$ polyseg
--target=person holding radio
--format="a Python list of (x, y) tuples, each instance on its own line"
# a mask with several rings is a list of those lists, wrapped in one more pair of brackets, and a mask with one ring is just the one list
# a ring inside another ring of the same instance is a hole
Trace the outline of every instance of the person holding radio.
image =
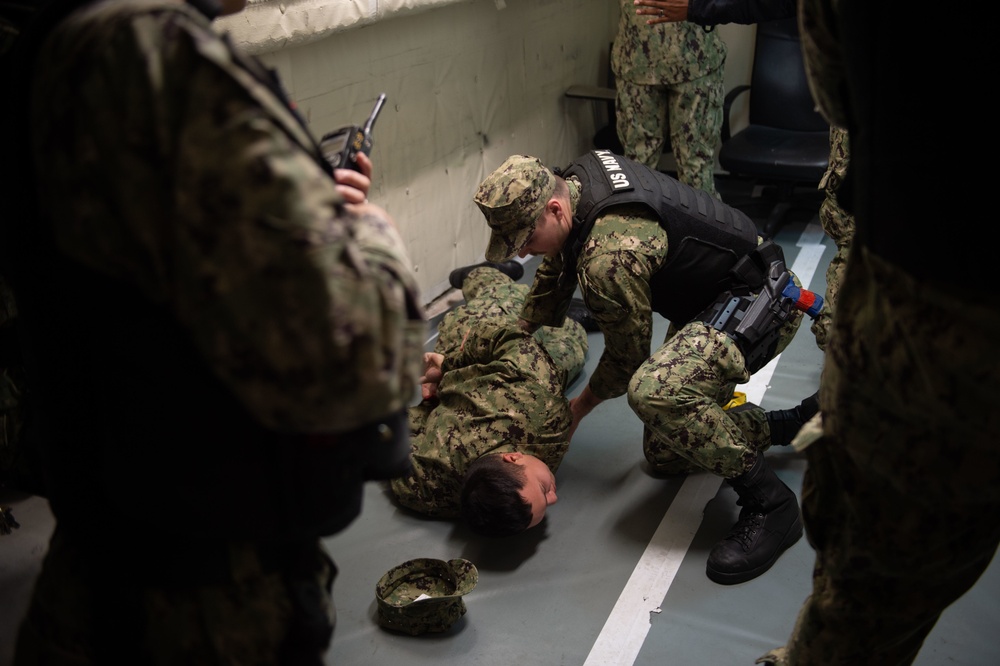
[(42, 442), (46, 495), (57, 522), (17, 642), (14, 664), (205, 663), (319, 665), (329, 647), (335, 622), (332, 587), (337, 568), (320, 540), (348, 526), (360, 512), (363, 484), (409, 471), (406, 409), (417, 387), (426, 321), (409, 259), (394, 221), (383, 208), (367, 202), (371, 162), (358, 154), (359, 171), (332, 168), (272, 73), (213, 29), (214, 16), (242, 11), (245, 0), (58, 0), (46, 6), (15, 45), (16, 64), (3, 101), (4, 125), (23, 129), (4, 153), (5, 214), (2, 273), (14, 287), (27, 342), (28, 382), (34, 393), (33, 432)]

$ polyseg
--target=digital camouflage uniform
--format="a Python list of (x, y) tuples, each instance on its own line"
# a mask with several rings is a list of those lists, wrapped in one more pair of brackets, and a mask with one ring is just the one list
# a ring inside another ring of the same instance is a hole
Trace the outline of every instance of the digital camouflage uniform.
[(844, 272), (847, 258), (854, 232), (854, 217), (844, 211), (837, 199), (838, 190), (846, 174), (849, 156), (849, 146), (846, 130), (831, 125), (830, 132), (830, 154), (829, 165), (819, 185), (824, 192), (824, 198), (819, 210), (819, 217), (822, 228), (835, 243), (837, 249), (827, 268), (826, 275), (826, 288), (823, 307), (819, 314), (813, 321), (811, 328), (819, 348), (825, 350)]
[(462, 481), (468, 465), (483, 455), (518, 451), (538, 457), (555, 473), (567, 451), (571, 416), (563, 390), (583, 368), (587, 349), (587, 334), (579, 323), (568, 319), (562, 328), (540, 327), (533, 335), (523, 332), (516, 324), (528, 287), (517, 283), (496, 269), (478, 268), (467, 276), (462, 287), (466, 302), (443, 317), (435, 350), (446, 357), (436, 400), (424, 401), (410, 410), (413, 475), (391, 480), (391, 491), (403, 506), (434, 517), (457, 518)]
[[(808, 466), (803, 485), (803, 512), (808, 537), (816, 552), (812, 593), (803, 606), (788, 644), (757, 661), (791, 666), (822, 664), (912, 664), (943, 610), (969, 590), (995, 556), (1000, 535), (1000, 417), (992, 392), (1000, 380), (995, 348), (1000, 337), (1000, 314), (991, 284), (970, 283), (963, 271), (941, 270), (950, 257), (939, 245), (959, 242), (962, 265), (983, 266), (996, 259), (996, 225), (983, 225), (957, 242), (946, 225), (974, 218), (978, 211), (967, 197), (988, 187), (993, 176), (931, 167), (960, 162), (967, 146), (958, 135), (929, 147), (918, 139), (925, 126), (978, 127), (987, 117), (953, 105), (965, 84), (959, 80), (931, 100), (914, 104), (906, 95), (931, 66), (954, 67), (989, 50), (988, 23), (943, 28), (942, 40), (970, 45), (970, 51), (948, 59), (924, 51), (918, 34), (883, 49), (886, 34), (898, 34), (900, 4), (847, 1), (805, 0), (800, 4), (800, 23), (811, 86), (824, 116), (850, 133), (856, 231), (837, 302), (836, 316), (827, 349), (821, 392), (824, 437), (807, 447)], [(917, 163), (929, 165), (924, 179), (910, 167)], [(942, 225), (942, 234), (913, 234)]]
[(60, 417), (52, 420), (50, 469), (56, 476), (50, 502), (57, 523), (17, 645), (16, 664), (320, 664), (333, 628), (332, 580), (336, 570), (319, 541), (356, 518), (369, 463), (377, 462), (372, 440), (354, 438), (360, 427), (406, 408), (419, 376), (424, 319), (408, 258), (393, 222), (374, 206), (346, 210), (314, 140), (262, 63), (237, 52), (193, 6), (168, 0), (115, 0), (83, 8), (59, 24), (47, 39), (35, 72), (30, 116), (41, 216), (52, 228), (54, 264), (35, 276), (79, 276), (83, 283), (62, 279), (34, 298), (35, 309), (48, 312), (36, 327), (46, 341), (60, 334), (47, 321), (61, 319), (70, 333), (35, 358), (48, 373), (51, 352), (74, 369), (65, 380), (47, 383)]
[[(644, 454), (652, 466), (663, 471), (687, 471), (690, 465), (678, 465), (677, 455), (700, 468), (731, 479), (745, 471), (760, 452), (770, 446), (770, 433), (764, 410), (756, 406), (733, 414), (722, 409), (732, 397), (735, 386), (750, 379), (743, 356), (730, 337), (697, 320), (687, 324), (651, 353), (653, 313), (650, 307), (649, 279), (664, 263), (667, 253), (667, 235), (649, 209), (620, 207), (598, 219), (579, 256), (575, 274), (583, 297), (604, 335), (605, 349), (588, 383), (595, 396), (604, 401), (629, 393), (630, 404), (645, 425)], [(578, 283), (558, 284), (562, 266), (562, 255), (543, 259), (521, 315), (527, 321), (542, 325), (558, 325), (559, 305), (571, 296)], [(780, 353), (795, 334), (802, 317), (797, 311), (785, 326), (776, 353)], [(572, 178), (568, 181), (572, 206), (580, 199), (579, 183)]]
[(621, 0), (619, 25), (610, 56), (617, 90), (616, 109), (618, 135), (624, 149), (624, 155), (656, 169), (667, 138), (676, 161), (678, 180), (717, 196), (714, 178), (715, 154), (721, 140), (724, 94), (724, 66), (727, 52), (725, 44), (717, 33), (687, 22), (647, 25), (648, 16), (637, 16), (631, 0)]

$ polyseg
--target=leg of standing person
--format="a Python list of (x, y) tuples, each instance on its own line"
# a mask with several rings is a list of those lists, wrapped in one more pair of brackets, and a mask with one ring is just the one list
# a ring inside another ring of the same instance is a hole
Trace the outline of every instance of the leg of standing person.
[(661, 85), (642, 85), (619, 79), (616, 83), (616, 108), (618, 137), (622, 144), (625, 156), (656, 169), (659, 163), (669, 131), (666, 113), (668, 92), (666, 87)]
[(837, 299), (842, 281), (848, 252), (854, 235), (854, 218), (843, 209), (838, 200), (838, 191), (846, 173), (849, 159), (847, 131), (831, 125), (830, 134), (830, 157), (829, 166), (820, 183), (820, 187), (824, 192), (824, 198), (819, 211), (819, 219), (824, 232), (835, 242), (836, 251), (827, 268), (826, 275), (826, 288), (823, 308), (810, 326), (820, 350), (825, 350), (829, 337)]
[(724, 88), (723, 77), (724, 69), (720, 67), (705, 76), (686, 82), (673, 85), (668, 88), (668, 116), (670, 128), (670, 140), (677, 167), (678, 180), (718, 197), (714, 175), (717, 150), (721, 141), (721, 131), (723, 116)]
[(786, 650), (775, 650), (758, 663), (801, 665), (821, 663), (910, 664), (943, 610), (975, 583), (995, 554), (1000, 538), (1000, 522), (988, 518), (1000, 511), (1000, 459), (995, 442), (1000, 441), (1000, 418), (983, 388), (1000, 382), (1000, 366), (983, 362), (1000, 338), (1000, 315), (979, 304), (961, 302), (953, 295), (921, 284), (859, 247), (849, 260), (828, 350), (821, 394), (825, 436), (806, 449), (809, 463), (803, 486), (803, 511), (809, 537), (817, 555), (812, 594), (802, 609)]

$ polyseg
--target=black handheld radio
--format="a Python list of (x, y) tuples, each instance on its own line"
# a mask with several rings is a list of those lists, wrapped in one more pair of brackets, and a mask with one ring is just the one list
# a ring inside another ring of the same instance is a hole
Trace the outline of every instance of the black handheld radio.
[(327, 133), (321, 138), (320, 147), (324, 156), (333, 168), (349, 168), (358, 171), (359, 169), (355, 160), (357, 153), (362, 152), (369, 156), (373, 143), (371, 133), (372, 128), (386, 98), (386, 93), (380, 94), (370, 115), (363, 126), (352, 125)]

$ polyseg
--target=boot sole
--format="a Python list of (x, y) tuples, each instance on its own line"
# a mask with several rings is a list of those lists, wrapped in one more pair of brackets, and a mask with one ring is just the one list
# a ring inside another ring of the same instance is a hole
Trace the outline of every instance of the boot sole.
[(776, 549), (772, 558), (756, 568), (739, 572), (724, 572), (713, 570), (710, 566), (706, 566), (706, 574), (709, 579), (716, 583), (723, 585), (731, 585), (746, 582), (760, 576), (771, 568), (782, 554), (803, 536), (803, 525), (800, 517), (786, 535), (780, 547)]

